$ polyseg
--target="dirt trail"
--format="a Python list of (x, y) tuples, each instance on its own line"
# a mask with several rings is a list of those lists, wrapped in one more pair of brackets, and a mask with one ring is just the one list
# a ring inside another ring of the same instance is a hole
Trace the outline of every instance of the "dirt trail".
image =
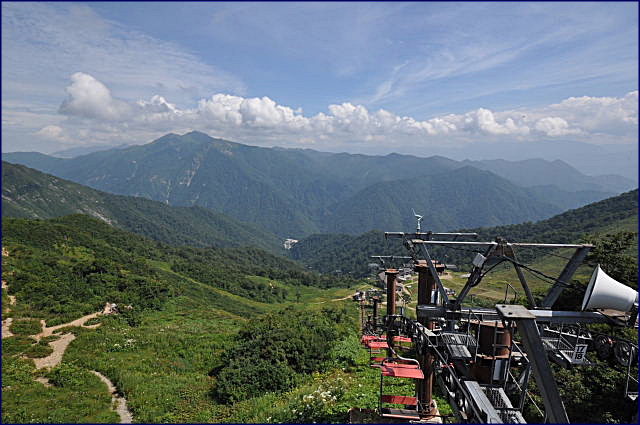
[[(53, 368), (59, 364), (68, 346), (75, 338), (74, 333), (66, 333), (56, 340), (49, 343), (53, 350), (52, 354), (43, 358), (36, 358), (32, 359), (37, 369), (48, 368)], [(36, 340), (53, 335), (58, 330), (67, 327), (75, 326), (93, 329), (99, 327), (100, 323), (93, 325), (85, 325), (86, 322), (103, 314), (108, 314), (108, 303), (104, 311), (93, 313), (82, 317), (71, 322), (55, 326), (47, 327), (45, 321), (41, 319), (42, 331), (36, 335), (32, 335)], [(132, 415), (128, 409), (126, 400), (118, 394), (116, 388), (110, 380), (96, 371), (91, 371), (96, 375), (106, 384), (112, 397), (112, 404), (115, 405), (115, 409), (120, 417), (120, 423), (132, 423), (133, 419)], [(8, 318), (2, 321), (2, 338), (13, 336), (9, 329), (14, 318)], [(51, 386), (47, 378), (42, 377), (38, 377), (34, 379), (47, 387)], [(10, 305), (16, 305), (16, 297), (9, 295)], [(6, 281), (2, 279), (2, 289), (9, 289)], [(9, 256), (8, 251), (2, 246), (2, 256)], [(7, 307), (6, 311), (7, 313), (11, 310)]]
[(2, 339), (13, 336), (9, 329), (13, 320), (13, 318), (8, 318), (2, 321)]
[[(13, 319), (12, 318), (8, 318), (2, 321), (2, 331), (1, 338), (5, 338), (8, 337), (13, 336), (9, 329)], [(16, 296), (8, 295), (10, 305), (16, 305)], [(8, 291), (8, 286), (5, 280), (2, 279), (1, 284), (2, 289), (7, 289)], [(2, 246), (2, 256), (8, 256), (9, 254), (7, 250)], [(7, 308), (5, 313), (8, 313), (12, 310), (9, 308)]]
[(70, 326), (77, 326), (92, 329), (97, 327), (101, 324), (89, 325), (83, 325), (89, 320), (95, 318), (102, 314), (101, 312), (97, 312), (82, 317), (68, 323), (63, 324), (50, 327), (46, 327), (46, 322), (43, 320), (40, 321), (43, 328), (42, 332), (33, 336), (38, 340), (43, 337), (46, 337), (51, 335), (59, 329)]
[(100, 373), (96, 371), (92, 371), (100, 380), (106, 384), (110, 393), (112, 397), (112, 403), (116, 406), (116, 411), (120, 417), (120, 423), (132, 423), (133, 419), (131, 412), (128, 410), (127, 405), (126, 399), (119, 395), (116, 388), (110, 380), (106, 377)]
[[(8, 297), (10, 301), (10, 305), (15, 305), (16, 303), (16, 297), (11, 295), (8, 295)], [(8, 291), (8, 286), (5, 280), (2, 280), (2, 289), (7, 289)], [(11, 310), (7, 308), (7, 312), (9, 312)]]
[[(57, 340), (48, 343), (53, 349), (53, 353), (46, 357), (33, 359), (37, 369), (40, 369), (46, 367), (52, 368), (59, 364), (70, 342), (74, 340), (76, 336), (71, 333), (65, 333)], [(43, 319), (41, 322), (43, 329), (39, 334), (33, 336), (37, 341), (44, 337), (50, 336), (57, 330), (69, 326), (78, 326), (88, 328), (96, 328), (101, 324), (92, 325), (88, 326), (84, 325), (85, 322), (100, 315), (102, 312), (97, 312), (80, 318), (68, 323), (50, 327), (46, 327), (46, 323)]]
[(61, 336), (58, 340), (50, 342), (49, 344), (53, 349), (53, 353), (46, 357), (42, 358), (34, 358), (33, 360), (37, 369), (41, 369), (46, 367), (53, 368), (61, 362), (63, 355), (71, 341), (75, 340), (75, 335), (68, 333)]
[(349, 294), (351, 295), (348, 295), (342, 298), (333, 299), (330, 301), (338, 301), (345, 300), (349, 299), (353, 297), (353, 294)]

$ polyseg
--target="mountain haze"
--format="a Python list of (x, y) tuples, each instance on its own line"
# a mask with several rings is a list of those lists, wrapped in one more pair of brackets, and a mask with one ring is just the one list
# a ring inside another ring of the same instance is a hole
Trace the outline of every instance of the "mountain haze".
[(564, 191), (583, 191), (587, 190), (594, 191), (622, 192), (630, 190), (637, 186), (636, 182), (621, 176), (613, 175), (588, 176), (580, 172), (562, 160), (547, 161), (542, 159), (533, 159), (517, 161), (511, 161), (500, 159), (494, 160), (480, 160), (476, 161), (466, 160), (462, 162), (474, 167), (492, 172), (511, 181), (516, 184), (525, 187), (553, 185)]

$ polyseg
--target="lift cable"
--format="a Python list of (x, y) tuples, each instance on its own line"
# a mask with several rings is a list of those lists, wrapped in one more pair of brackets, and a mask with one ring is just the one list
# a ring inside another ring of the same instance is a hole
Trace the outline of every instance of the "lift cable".
[(535, 276), (540, 279), (545, 278), (552, 284), (559, 283), (565, 287), (584, 291), (586, 289), (581, 285), (563, 281), (548, 275), (540, 271), (518, 262), (509, 257), (502, 257), (502, 258), (506, 259), (520, 267), (543, 277)]

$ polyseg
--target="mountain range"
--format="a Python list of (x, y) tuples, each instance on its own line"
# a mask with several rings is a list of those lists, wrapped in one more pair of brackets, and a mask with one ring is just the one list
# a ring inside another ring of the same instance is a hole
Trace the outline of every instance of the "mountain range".
[[(314, 233), (331, 232), (355, 234), (374, 229), (391, 229), (410, 230), (415, 225), (411, 209), (424, 213), (431, 229), (441, 231), (456, 228), (501, 225), (544, 219), (560, 212), (608, 197), (635, 186), (632, 181), (618, 176), (586, 177), (562, 161), (487, 161), (461, 162), (438, 156), (423, 158), (407, 155), (375, 156), (325, 153), (309, 150), (257, 147), (212, 138), (203, 133), (193, 132), (184, 135), (168, 134), (146, 145), (123, 147), (91, 153), (73, 158), (59, 158), (31, 152), (3, 154), (3, 160), (23, 165), (106, 192), (145, 198), (180, 207), (200, 206), (254, 225), (279, 237), (301, 238)], [(523, 176), (518, 176), (517, 169), (523, 170)]]

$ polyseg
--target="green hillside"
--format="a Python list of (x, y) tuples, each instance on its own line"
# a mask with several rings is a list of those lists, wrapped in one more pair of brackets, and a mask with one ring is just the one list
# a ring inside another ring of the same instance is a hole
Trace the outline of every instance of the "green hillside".
[[(298, 239), (316, 233), (336, 232), (353, 234), (389, 226), (406, 229), (411, 217), (410, 208), (430, 209), (432, 225), (453, 228), (514, 223), (545, 218), (569, 208), (606, 197), (612, 193), (592, 185), (576, 186), (575, 192), (556, 187), (541, 190), (520, 187), (493, 173), (442, 157), (421, 158), (405, 155), (374, 156), (325, 153), (307, 150), (256, 147), (212, 138), (203, 133), (191, 132), (183, 135), (169, 134), (145, 145), (96, 152), (70, 159), (62, 159), (34, 153), (3, 153), (4, 160), (29, 166), (107, 192), (152, 199), (173, 206), (200, 206), (255, 225), (282, 238), (291, 237)], [(540, 167), (530, 167), (529, 172), (535, 174)]]
[[(637, 232), (638, 220), (638, 189), (534, 223), (526, 223), (504, 226), (460, 229), (460, 231), (479, 232), (478, 240), (493, 240), (497, 236), (501, 236), (510, 241), (556, 243), (579, 243), (587, 234), (600, 233), (615, 233), (623, 231)], [(326, 272), (338, 270), (351, 273), (356, 276), (365, 276), (370, 273), (367, 264), (372, 262), (370, 255), (406, 255), (407, 251), (398, 239), (385, 241), (383, 231), (373, 231), (358, 236), (344, 235), (313, 235), (295, 244), (290, 252), (291, 257), (311, 266), (315, 270)], [(447, 263), (470, 264), (474, 254), (464, 251), (434, 249), (435, 255)], [(519, 258), (529, 261), (537, 260), (545, 252), (538, 250), (522, 250), (519, 254)], [(426, 215), (423, 229), (432, 230), (428, 220), (430, 215)], [(397, 227), (390, 227), (385, 231), (398, 231)]]
[[(217, 422), (266, 421), (266, 416), (289, 415), (299, 396), (309, 394), (341, 375), (347, 377), (342, 368), (353, 364), (359, 351), (355, 322), (357, 311), (350, 302), (342, 302), (354, 289), (344, 289), (354, 281), (325, 277), (306, 271), (293, 262), (256, 249), (234, 248), (179, 248), (159, 243), (115, 228), (83, 214), (45, 220), (3, 218), (3, 277), (9, 289), (3, 289), (3, 320), (10, 316), (12, 336), (3, 335), (2, 377), (3, 389), (3, 423), (50, 422), (117, 422), (107, 390), (91, 371), (97, 371), (111, 380), (125, 398), (136, 422)], [(119, 314), (99, 316), (87, 323), (98, 328), (72, 326), (37, 341), (33, 337), (42, 330), (39, 320), (44, 319), (48, 327), (65, 324), (84, 315), (101, 311), (106, 302), (115, 302), (120, 308)], [(50, 343), (65, 337), (70, 331), (75, 337), (66, 350), (61, 363), (50, 370), (36, 369), (34, 361), (52, 353)], [(353, 397), (361, 380), (342, 386), (342, 397)], [(343, 422), (349, 409), (341, 409), (336, 414)], [(355, 400), (340, 400), (351, 405)]]
[(142, 198), (109, 194), (19, 165), (3, 162), (2, 167), (2, 217), (34, 218), (45, 219), (70, 214), (79, 213), (91, 215), (120, 228), (173, 245), (210, 246), (218, 247), (252, 245), (278, 253), (283, 253), (280, 239), (270, 233), (211, 210), (199, 207), (175, 207)]

